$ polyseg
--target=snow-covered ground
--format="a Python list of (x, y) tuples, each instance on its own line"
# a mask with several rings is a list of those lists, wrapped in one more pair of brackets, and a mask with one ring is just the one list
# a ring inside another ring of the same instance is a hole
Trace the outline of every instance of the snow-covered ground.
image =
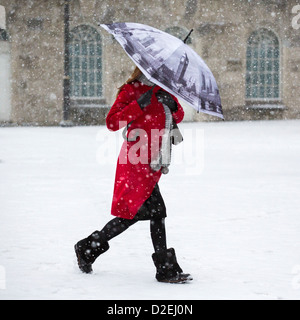
[(193, 283), (185, 285), (171, 285), (158, 283), (154, 278), (155, 271), (151, 257), (153, 251), (149, 230), (149, 222), (140, 222), (110, 242), (112, 248), (95, 263), (93, 275), (84, 275), (78, 271), (73, 250), (74, 243), (102, 226), (111, 219), (110, 210), (116, 161), (119, 146), (117, 142), (121, 133), (110, 133), (103, 127), (45, 128), (0, 128), (0, 299), (167, 299), (171, 300), (188, 299), (300, 299), (300, 121), (271, 121), (269, 122), (197, 123), (180, 125), (185, 136), (184, 145), (175, 148), (174, 162), (169, 175), (162, 178), (160, 185), (168, 210), (167, 227), (168, 245), (175, 248), (180, 265), (194, 276)]

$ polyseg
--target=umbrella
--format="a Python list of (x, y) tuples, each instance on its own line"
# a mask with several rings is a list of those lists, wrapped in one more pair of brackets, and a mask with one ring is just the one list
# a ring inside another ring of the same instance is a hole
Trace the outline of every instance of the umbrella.
[(152, 27), (146, 25), (135, 23), (116, 23), (112, 24), (101, 24), (99, 25), (113, 35), (133, 61), (150, 81), (164, 89), (178, 98), (183, 100), (199, 112), (209, 114), (224, 119), (223, 115), (219, 90), (215, 79), (211, 71), (199, 55), (181, 40), (167, 33)]

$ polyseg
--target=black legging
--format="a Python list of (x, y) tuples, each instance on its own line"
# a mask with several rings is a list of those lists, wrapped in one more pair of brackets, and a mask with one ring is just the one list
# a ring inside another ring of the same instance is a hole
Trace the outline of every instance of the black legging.
[[(100, 231), (103, 241), (109, 241), (123, 232), (133, 225), (139, 221), (134, 219), (132, 220), (120, 218), (115, 218), (107, 223), (104, 228)], [(152, 241), (154, 249), (156, 253), (167, 249), (166, 238), (165, 223), (164, 218), (160, 219), (156, 219), (150, 220), (150, 228)]]

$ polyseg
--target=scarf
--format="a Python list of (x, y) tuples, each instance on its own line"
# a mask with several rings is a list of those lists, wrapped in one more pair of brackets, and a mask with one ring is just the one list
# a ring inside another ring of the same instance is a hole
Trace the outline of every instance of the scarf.
[[(176, 123), (174, 121), (171, 111), (168, 106), (163, 104), (166, 119), (165, 120), (165, 124), (164, 133), (162, 137), (162, 143), (158, 155), (155, 159), (151, 159), (150, 166), (152, 170), (156, 172), (161, 170), (163, 174), (169, 174), (169, 167), (171, 163), (172, 144), (176, 145), (182, 142), (183, 138), (178, 128)], [(142, 84), (149, 86), (154, 86), (154, 83), (148, 80), (143, 73), (138, 79)], [(127, 139), (125, 134), (123, 131), (123, 137)], [(124, 129), (127, 130), (131, 125)]]
[(168, 106), (167, 106), (163, 104), (164, 109), (166, 118), (165, 123), (164, 133), (162, 137), (162, 142), (158, 155), (156, 159), (151, 159), (151, 161), (150, 166), (152, 170), (157, 171), (161, 170), (163, 174), (168, 174), (169, 172), (169, 167), (171, 163), (172, 143), (172, 137), (173, 119), (172, 114)]

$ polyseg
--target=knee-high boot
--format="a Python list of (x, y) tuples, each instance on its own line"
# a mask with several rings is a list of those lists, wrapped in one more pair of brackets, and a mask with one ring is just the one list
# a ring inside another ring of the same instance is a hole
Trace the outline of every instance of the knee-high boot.
[(107, 241), (103, 239), (103, 237), (99, 231), (96, 231), (88, 237), (78, 242), (75, 246), (75, 252), (77, 257), (78, 265), (81, 271), (85, 273), (92, 273), (92, 265), (98, 257), (109, 249), (109, 245)]
[(152, 257), (157, 270), (156, 274), (156, 278), (159, 282), (174, 283), (185, 283), (188, 281), (194, 280), (193, 279), (190, 274), (184, 274), (177, 261), (175, 251), (173, 248), (171, 248), (164, 251), (158, 252), (153, 254)]

